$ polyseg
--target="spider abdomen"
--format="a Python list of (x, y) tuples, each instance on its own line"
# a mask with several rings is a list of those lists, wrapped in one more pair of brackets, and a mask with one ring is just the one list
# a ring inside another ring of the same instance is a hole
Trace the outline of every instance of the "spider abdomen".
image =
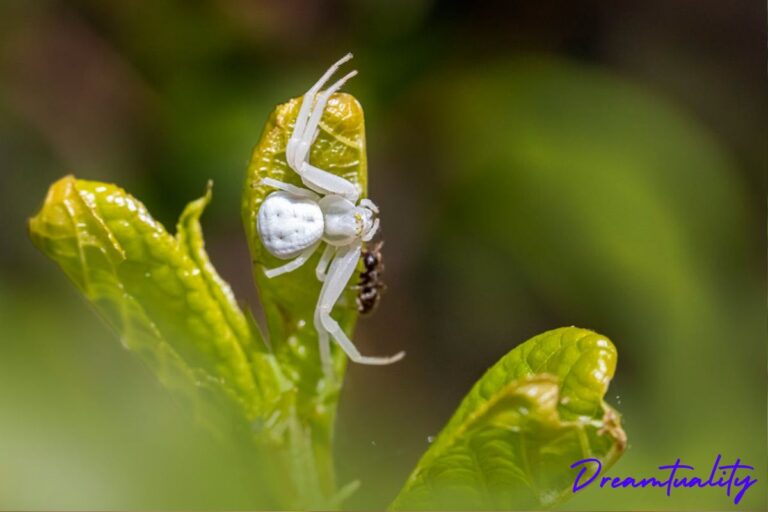
[(305, 250), (321, 240), (324, 230), (324, 222), (323, 213), (317, 202), (309, 198), (298, 197), (282, 191), (278, 191), (270, 194), (264, 201), (259, 210), (257, 220), (257, 229), (264, 246), (270, 254), (281, 259), (289, 259), (295, 257)]

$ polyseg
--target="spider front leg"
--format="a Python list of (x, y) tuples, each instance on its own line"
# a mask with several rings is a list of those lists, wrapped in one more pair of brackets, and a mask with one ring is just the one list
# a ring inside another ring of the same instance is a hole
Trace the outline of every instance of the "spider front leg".
[(294, 126), (293, 132), (288, 142), (286, 150), (287, 161), (292, 168), (298, 167), (308, 154), (311, 143), (302, 145), (303, 137), (306, 125), (311, 113), (311, 109), (316, 95), (321, 88), (330, 78), (342, 64), (346, 62), (352, 58), (352, 54), (348, 53), (331, 66), (321, 77), (304, 95)]
[(312, 199), (316, 201), (320, 199), (319, 195), (311, 190), (306, 189), (287, 183), (267, 177), (262, 179), (259, 184), (270, 186), (289, 193), (296, 196)]
[(339, 195), (349, 200), (354, 203), (356, 203), (361, 193), (360, 187), (356, 184), (337, 175), (311, 165), (305, 161), (298, 170), (294, 169), (301, 177), (304, 184), (309, 188), (319, 193), (326, 195)]
[(310, 164), (309, 159), (310, 149), (317, 135), (320, 121), (331, 95), (340, 89), (346, 81), (358, 72), (353, 71), (344, 76), (319, 95), (315, 104), (315, 95), (340, 65), (351, 58), (350, 53), (328, 69), (318, 82), (311, 87), (304, 96), (294, 125), (294, 129), (286, 147), (286, 159), (289, 166), (301, 177), (304, 184), (311, 189), (322, 194), (337, 194), (356, 202), (360, 194), (359, 187), (345, 179)]
[[(327, 342), (327, 333), (333, 338), (352, 361), (362, 364), (375, 365), (385, 365), (393, 363), (403, 358), (405, 353), (401, 352), (389, 357), (379, 357), (363, 356), (343, 331), (337, 321), (332, 318), (330, 313), (355, 272), (362, 248), (360, 241), (351, 245), (339, 248), (330, 268), (322, 287), (315, 315), (316, 328), (320, 336), (320, 351), (323, 358), (326, 350), (324, 346)], [(325, 360), (324, 364), (328, 367)]]

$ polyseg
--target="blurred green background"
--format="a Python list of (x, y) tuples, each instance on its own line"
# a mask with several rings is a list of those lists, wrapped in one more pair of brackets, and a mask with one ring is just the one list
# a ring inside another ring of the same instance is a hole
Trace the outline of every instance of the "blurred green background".
[[(218, 445), (193, 423), (90, 309), (55, 265), (36, 252), (26, 236), (26, 219), (37, 210), (50, 183), (70, 171), (82, 178), (116, 182), (141, 199), (164, 225), (172, 227), (184, 204), (202, 193), (207, 179), (215, 179), (214, 199), (203, 220), (209, 251), (218, 269), (259, 316), (239, 213), (239, 197), (248, 158), (271, 108), (303, 92), (334, 59), (351, 49), (360, 75), (345, 88), (360, 99), (366, 111), (371, 195), (382, 208), (388, 290), (376, 315), (359, 323), (356, 342), (369, 354), (408, 351), (406, 360), (388, 368), (350, 366), (340, 408), (336, 451), (341, 483), (360, 478), (363, 486), (347, 505), (356, 509), (385, 507), (469, 387), (491, 364), (517, 344), (542, 331), (567, 324), (590, 328), (609, 336), (619, 348), (619, 366), (607, 400), (621, 411), (631, 445), (611, 475), (652, 476), (679, 457), (706, 476), (717, 453), (755, 465), (759, 484), (747, 492), (740, 508), (762, 509), (766, 502), (765, 172), (768, 128), (764, 74), (764, 7), (757, 2), (651, 1), (630, 5), (601, 2), (463, 2), (452, 0), (269, 1), (246, 0), (126, 2), (1, 0), (0, 13), (0, 509), (238, 509), (258, 504), (259, 486), (241, 453)], [(588, 489), (562, 506), (569, 509), (726, 509), (734, 506), (721, 490), (680, 491)]]

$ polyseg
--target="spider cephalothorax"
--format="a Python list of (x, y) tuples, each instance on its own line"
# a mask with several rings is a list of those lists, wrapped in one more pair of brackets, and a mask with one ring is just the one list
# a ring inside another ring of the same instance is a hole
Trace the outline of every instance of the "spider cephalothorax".
[(287, 264), (264, 272), (270, 278), (295, 270), (305, 263), (322, 243), (326, 245), (316, 269), (316, 277), (323, 282), (315, 311), (314, 322), (320, 341), (320, 352), (327, 369), (329, 362), (329, 334), (352, 360), (359, 363), (380, 365), (395, 362), (404, 356), (403, 351), (391, 357), (363, 357), (330, 313), (355, 272), (361, 255), (363, 243), (370, 241), (379, 228), (378, 209), (370, 199), (360, 199), (361, 191), (357, 185), (339, 176), (313, 166), (309, 162), (310, 149), (317, 135), (319, 123), (328, 100), (357, 71), (352, 71), (318, 94), (321, 88), (341, 65), (352, 57), (349, 53), (333, 65), (304, 95), (292, 133), (286, 148), (286, 160), (289, 167), (299, 175), (307, 189), (269, 178), (263, 179), (260, 183), (280, 189), (268, 195), (260, 207), (257, 219), (257, 229), (263, 245), (270, 254), (281, 259), (292, 259)]

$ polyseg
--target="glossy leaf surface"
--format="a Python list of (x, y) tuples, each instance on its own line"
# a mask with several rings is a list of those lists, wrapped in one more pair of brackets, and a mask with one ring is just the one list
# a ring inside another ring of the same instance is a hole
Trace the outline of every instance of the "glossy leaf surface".
[(620, 426), (618, 414), (602, 400), (616, 368), (616, 349), (607, 338), (587, 330), (570, 327), (546, 332), (531, 339), (514, 349), (489, 370), (472, 388), (451, 419), (421, 460), (393, 505), (393, 509), (492, 509), (527, 508), (552, 505), (569, 493), (576, 475), (569, 465), (586, 457), (599, 457), (605, 467), (612, 465), (625, 449), (626, 437)]
[[(176, 237), (172, 236), (149, 213), (143, 204), (118, 187), (109, 184), (80, 180), (67, 176), (52, 185), (41, 210), (29, 223), (30, 235), (36, 246), (55, 261), (117, 331), (126, 347), (138, 353), (164, 384), (199, 405), (204, 403), (218, 408), (226, 403), (236, 422), (251, 421), (267, 412), (267, 396), (273, 395), (279, 381), (262, 343), (247, 323), (228, 286), (218, 275), (206, 256), (198, 219), (210, 197), (210, 187), (205, 197), (190, 204), (181, 216)], [(221, 420), (219, 413), (198, 415), (206, 422)]]

